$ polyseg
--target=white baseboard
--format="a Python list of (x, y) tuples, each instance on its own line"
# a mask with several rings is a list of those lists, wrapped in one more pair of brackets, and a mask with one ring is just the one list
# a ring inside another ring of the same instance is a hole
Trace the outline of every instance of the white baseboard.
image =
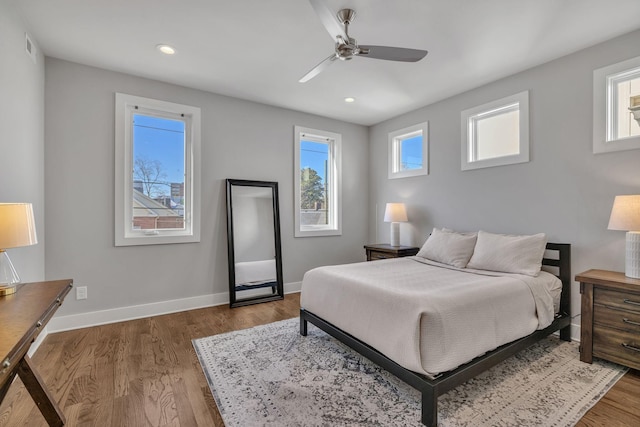
[[(580, 340), (580, 334), (581, 326), (572, 323), (570, 326), (570, 337), (571, 341), (578, 342), (579, 344)], [(557, 332), (554, 332), (554, 335), (559, 336), (559, 331), (555, 331)]]
[[(212, 294), (180, 299), (111, 309), (64, 316), (54, 316), (40, 334), (31, 347), (29, 352), (31, 356), (49, 333), (59, 332), (142, 318), (166, 314), (189, 310), (228, 304), (230, 299), (227, 291), (223, 293)], [(284, 285), (285, 294), (300, 292), (302, 282), (292, 282)]]
[(571, 337), (572, 341), (580, 342), (581, 334), (581, 325), (579, 324), (571, 324)]

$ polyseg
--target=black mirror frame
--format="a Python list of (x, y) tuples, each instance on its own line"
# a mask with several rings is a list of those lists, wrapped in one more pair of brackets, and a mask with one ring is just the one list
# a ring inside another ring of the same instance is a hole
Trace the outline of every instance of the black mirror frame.
[[(230, 304), (231, 308), (284, 299), (280, 226), (278, 188), (278, 182), (231, 179), (226, 179), (226, 188), (227, 220), (228, 256), (228, 261)], [(240, 299), (236, 298), (235, 273), (234, 231), (233, 217), (232, 190), (233, 186), (258, 187), (272, 188), (274, 230), (276, 273), (276, 281), (275, 292), (271, 295), (244, 298)]]

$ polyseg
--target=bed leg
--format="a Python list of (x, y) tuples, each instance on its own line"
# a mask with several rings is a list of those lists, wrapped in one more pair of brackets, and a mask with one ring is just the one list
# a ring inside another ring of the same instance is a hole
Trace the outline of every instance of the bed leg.
[(561, 329), (560, 328), (559, 334), (560, 332), (560, 339), (564, 341), (570, 342), (571, 340), (571, 327), (570, 325), (566, 327)]
[(300, 335), (305, 336), (307, 336), (307, 328), (308, 324), (306, 319), (301, 315), (300, 318)]
[(421, 420), (424, 425), (428, 427), (437, 427), (437, 395), (433, 387), (427, 387), (422, 390), (422, 411)]

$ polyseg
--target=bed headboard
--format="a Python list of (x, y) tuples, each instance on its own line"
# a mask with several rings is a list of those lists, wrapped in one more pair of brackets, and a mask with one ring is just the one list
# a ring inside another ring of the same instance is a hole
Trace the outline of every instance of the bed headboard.
[[(542, 265), (557, 268), (557, 272), (556, 276), (562, 281), (562, 292), (560, 304), (560, 313), (570, 315), (571, 287), (571, 245), (563, 243), (547, 243), (546, 247), (547, 251), (542, 261)], [(552, 258), (547, 257), (547, 252), (555, 252), (556, 256)]]

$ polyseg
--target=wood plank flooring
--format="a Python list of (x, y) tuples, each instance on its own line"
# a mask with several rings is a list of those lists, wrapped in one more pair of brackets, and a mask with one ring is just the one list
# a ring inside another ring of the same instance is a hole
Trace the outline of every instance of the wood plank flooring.
[[(50, 334), (44, 341), (32, 359), (66, 416), (68, 426), (153, 426), (224, 426), (192, 346), (192, 339), (246, 328), (298, 316), (299, 306), (299, 294), (286, 295), (285, 300), (232, 309), (224, 306), (201, 309), (60, 333)], [(588, 412), (578, 426), (583, 427), (606, 426), (640, 426), (640, 373), (632, 371), (617, 383), (597, 405)], [(14, 426), (45, 427), (46, 423), (18, 378), (0, 406), (0, 426)]]

